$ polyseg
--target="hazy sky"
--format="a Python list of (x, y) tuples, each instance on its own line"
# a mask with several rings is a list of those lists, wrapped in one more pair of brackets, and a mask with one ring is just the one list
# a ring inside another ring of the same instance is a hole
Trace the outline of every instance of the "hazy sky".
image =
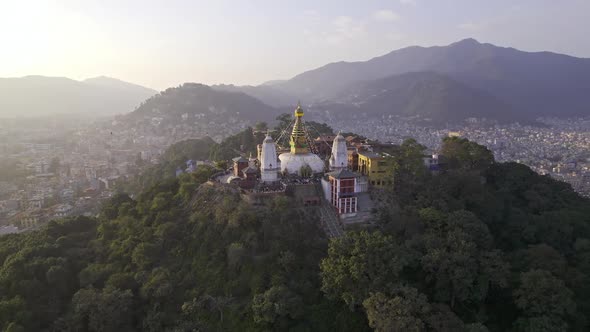
[(468, 37), (504, 46), (510, 46), (529, 51), (546, 50), (590, 58), (590, 0), (492, 0), (313, 0), (165, 0), (0, 0), (0, 77), (32, 75), (64, 76), (76, 79), (106, 75), (158, 89), (175, 86), (184, 82), (258, 84), (271, 79), (289, 78), (303, 71), (335, 61), (346, 60), (365, 60), (408, 45), (444, 45)]

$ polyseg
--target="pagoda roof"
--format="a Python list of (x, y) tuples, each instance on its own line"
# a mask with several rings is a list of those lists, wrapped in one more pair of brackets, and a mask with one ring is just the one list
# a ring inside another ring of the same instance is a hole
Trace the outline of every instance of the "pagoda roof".
[(242, 156), (238, 156), (240, 157), (236, 157), (232, 159), (235, 162), (248, 162), (250, 161)]
[(258, 172), (257, 168), (249, 166), (249, 167), (246, 168), (242, 171), (246, 174), (256, 173)]
[(346, 178), (355, 178), (360, 176), (359, 174), (351, 171), (347, 169), (341, 169), (326, 174), (329, 176), (337, 179)]

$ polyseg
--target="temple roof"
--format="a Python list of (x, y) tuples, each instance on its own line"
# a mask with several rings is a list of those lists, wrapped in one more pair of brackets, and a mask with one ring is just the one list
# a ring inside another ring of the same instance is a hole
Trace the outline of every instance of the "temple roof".
[(250, 167), (245, 168), (243, 171), (243, 173), (247, 174), (256, 173), (259, 171), (254, 167), (248, 166)]
[(342, 169), (335, 171), (326, 174), (329, 176), (333, 177), (337, 179), (346, 178), (355, 178), (360, 176), (359, 174), (348, 170), (349, 169)]
[(236, 157), (232, 159), (235, 162), (248, 162), (250, 161), (242, 156), (238, 156), (240, 157)]

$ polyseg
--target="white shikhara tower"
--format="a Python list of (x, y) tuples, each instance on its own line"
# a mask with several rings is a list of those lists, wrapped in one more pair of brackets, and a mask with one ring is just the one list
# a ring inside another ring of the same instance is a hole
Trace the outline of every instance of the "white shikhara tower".
[(330, 170), (335, 171), (347, 168), (348, 156), (345, 138), (339, 133), (338, 134), (333, 141), (332, 150), (332, 155), (330, 159)]
[(277, 161), (277, 156), (275, 143), (268, 132), (267, 135), (263, 142), (262, 146), (261, 155), (261, 182), (273, 182), (278, 181), (278, 172), (280, 168)]

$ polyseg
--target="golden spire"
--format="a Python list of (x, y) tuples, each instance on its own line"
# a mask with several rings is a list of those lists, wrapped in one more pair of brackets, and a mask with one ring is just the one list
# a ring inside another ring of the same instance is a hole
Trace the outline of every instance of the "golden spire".
[(304, 114), (303, 110), (299, 101), (298, 103), (294, 113), (297, 118), (299, 118), (303, 116)]
[(309, 149), (302, 122), (301, 118), (303, 117), (304, 113), (300, 103), (299, 101), (294, 113), (296, 120), (292, 132), (290, 141), (291, 153), (294, 154), (302, 154), (309, 153)]

